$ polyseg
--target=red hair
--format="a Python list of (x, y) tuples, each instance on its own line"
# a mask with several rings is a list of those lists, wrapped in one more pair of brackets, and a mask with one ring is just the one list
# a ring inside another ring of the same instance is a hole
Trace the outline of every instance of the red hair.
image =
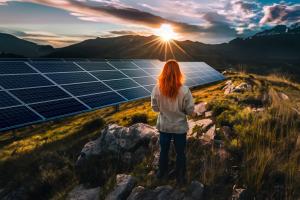
[(178, 62), (175, 60), (168, 60), (165, 64), (161, 73), (158, 78), (158, 83), (160, 91), (163, 95), (168, 97), (172, 99), (176, 99), (177, 95), (178, 95), (179, 89), (183, 84), (184, 80), (184, 77), (182, 73), (181, 72)]

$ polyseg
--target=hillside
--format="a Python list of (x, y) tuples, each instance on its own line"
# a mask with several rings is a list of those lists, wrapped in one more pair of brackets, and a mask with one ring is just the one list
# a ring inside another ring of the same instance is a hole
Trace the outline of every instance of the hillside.
[[(123, 198), (130, 195), (130, 199), (142, 199), (164, 195), (164, 199), (180, 199), (184, 196), (195, 199), (193, 195), (202, 195), (203, 199), (300, 199), (300, 167), (299, 163), (300, 155), (300, 139), (299, 135), (300, 127), (300, 85), (278, 76), (260, 76), (233, 72), (227, 74), (228, 80), (212, 85), (193, 89), (193, 94), (197, 107), (198, 117), (188, 119), (191, 127), (188, 137), (188, 186), (181, 188), (175, 188), (175, 181), (160, 182), (155, 180), (154, 175), (157, 166), (155, 161), (157, 157), (157, 137), (155, 129), (151, 126), (136, 123), (141, 122), (151, 125), (155, 124), (157, 115), (151, 110), (149, 99), (141, 100), (135, 102), (122, 104), (119, 112), (114, 112), (114, 108), (106, 108), (57, 121), (34, 125), (16, 130), (0, 133), (0, 199), (73, 199), (86, 197), (103, 199), (109, 197), (121, 195)], [(174, 151), (170, 163), (174, 166)], [(88, 141), (93, 141), (83, 148)], [(121, 126), (132, 127), (128, 129)]]
[(46, 55), (54, 51), (53, 47), (49, 45), (39, 45), (35, 43), (24, 40), (9, 34), (1, 33), (0, 34), (0, 53), (6, 54), (7, 56), (12, 57), (16, 57), (12, 55), (9, 54), (13, 54), (21, 56), (30, 57), (38, 57)]

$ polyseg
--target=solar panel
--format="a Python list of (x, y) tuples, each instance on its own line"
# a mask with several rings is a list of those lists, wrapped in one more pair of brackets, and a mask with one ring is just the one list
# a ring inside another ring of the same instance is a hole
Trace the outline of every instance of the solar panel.
[(33, 67), (40, 71), (44, 73), (59, 72), (66, 72), (79, 71), (83, 71), (82, 69), (73, 63), (71, 62), (34, 62), (30, 63)]
[(18, 74), (33, 73), (37, 73), (32, 68), (25, 63), (23, 62), (0, 62), (0, 74)]
[(26, 89), (22, 89), (12, 90), (11, 93), (17, 97), (25, 103), (29, 104), (31, 103), (47, 101), (58, 99), (61, 99), (71, 97), (68, 94), (58, 87), (56, 86), (50, 86), (50, 87), (30, 88)]
[(20, 102), (6, 92), (4, 91), (0, 91), (0, 108), (13, 106), (18, 105), (20, 105)]
[(58, 84), (67, 84), (72, 83), (89, 82), (98, 80), (86, 72), (76, 72), (74, 73), (64, 73), (50, 74), (46, 74), (46, 76), (47, 76)]
[[(103, 59), (79, 59), (75, 58), (57, 59), (39, 59), (30, 59), (10, 60), (0, 61), (0, 131), (2, 131), (46, 120), (50, 120), (116, 104), (133, 100), (149, 97), (157, 81), (157, 77), (161, 72), (164, 63), (160, 61), (143, 59), (131, 60), (111, 59), (107, 60)], [(181, 62), (180, 66), (186, 77), (186, 85), (190, 87), (197, 86), (225, 79), (224, 76), (203, 62)]]
[(41, 75), (39, 74), (32, 74), (30, 75), (6, 75), (0, 76), (0, 84), (3, 88), (8, 89), (18, 88), (33, 87), (43, 86), (52, 85), (52, 83)]

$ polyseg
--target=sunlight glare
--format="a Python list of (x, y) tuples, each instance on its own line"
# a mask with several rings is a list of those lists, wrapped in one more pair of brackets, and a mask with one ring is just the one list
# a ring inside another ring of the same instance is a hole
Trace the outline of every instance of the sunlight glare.
[(162, 24), (159, 29), (157, 29), (155, 30), (155, 34), (160, 37), (163, 41), (167, 42), (175, 38), (176, 37), (176, 33), (174, 32), (173, 27), (169, 24)]

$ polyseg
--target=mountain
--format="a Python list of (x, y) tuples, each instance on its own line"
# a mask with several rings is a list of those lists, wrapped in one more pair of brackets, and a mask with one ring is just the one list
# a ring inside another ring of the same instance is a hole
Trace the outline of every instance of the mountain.
[(238, 67), (255, 72), (284, 72), (292, 74), (300, 74), (300, 59), (299, 55), (300, 49), (300, 22), (289, 27), (282, 25), (276, 26), (271, 29), (265, 30), (247, 38), (236, 38), (227, 43), (213, 45), (190, 41), (174, 41), (177, 45), (170, 43), (172, 50), (168, 47), (168, 53), (164, 55), (164, 48), (159, 48), (159, 44), (152, 41), (159, 41), (158, 36), (146, 36), (129, 35), (111, 38), (101, 38), (91, 39), (66, 47), (58, 49), (47, 56), (52, 57), (73, 57), (96, 58), (151, 58), (164, 60), (170, 58), (175, 58), (182, 61), (187, 60), (200, 61), (204, 61), (218, 68)]
[(39, 45), (35, 43), (21, 39), (12, 35), (4, 33), (0, 33), (0, 53), (4, 54), (8, 54), (11, 55), (11, 54), (23, 56), (28, 57), (37, 57), (46, 55), (54, 51), (53, 47), (49, 45)]

